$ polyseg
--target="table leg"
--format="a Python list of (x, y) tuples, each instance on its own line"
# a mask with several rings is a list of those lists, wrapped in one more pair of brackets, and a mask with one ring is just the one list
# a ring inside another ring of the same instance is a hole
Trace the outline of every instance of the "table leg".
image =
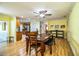
[(28, 54), (28, 40), (26, 40), (26, 51)]
[(44, 56), (45, 48), (45, 46), (43, 42), (41, 45), (41, 56)]
[(54, 46), (55, 44), (55, 38), (54, 40)]
[(52, 44), (50, 47), (50, 54), (52, 54)]

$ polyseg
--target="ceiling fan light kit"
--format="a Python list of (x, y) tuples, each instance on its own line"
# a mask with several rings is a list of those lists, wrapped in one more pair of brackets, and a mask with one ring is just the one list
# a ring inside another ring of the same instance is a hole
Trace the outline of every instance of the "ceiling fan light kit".
[(40, 14), (40, 18), (41, 16), (42, 18), (46, 16), (44, 14)]
[(47, 12), (49, 11), (42, 9), (44, 10), (35, 11), (32, 13), (37, 14), (35, 15), (42, 17), (40, 18), (45, 18), (47, 16), (51, 16), (53, 14), (49, 13)]

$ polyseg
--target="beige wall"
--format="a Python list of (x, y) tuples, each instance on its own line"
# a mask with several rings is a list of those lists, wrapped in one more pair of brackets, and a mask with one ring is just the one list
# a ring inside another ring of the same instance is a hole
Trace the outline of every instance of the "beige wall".
[[(56, 19), (48, 20), (48, 30), (63, 30), (65, 34), (64, 33), (66, 39), (67, 29), (67, 18), (62, 18), (60, 19)], [(55, 25), (59, 25), (59, 28), (55, 28)], [(65, 28), (61, 28), (61, 25), (65, 25)], [(54, 26), (51, 26), (52, 25)]]
[(14, 38), (14, 42), (16, 42), (16, 16), (15, 18), (14, 16), (10, 22), (10, 36), (13, 36)]
[(69, 18), (68, 25), (68, 40), (74, 54), (74, 55), (78, 55), (79, 57), (79, 3), (76, 3), (73, 9), (72, 10), (72, 11)]

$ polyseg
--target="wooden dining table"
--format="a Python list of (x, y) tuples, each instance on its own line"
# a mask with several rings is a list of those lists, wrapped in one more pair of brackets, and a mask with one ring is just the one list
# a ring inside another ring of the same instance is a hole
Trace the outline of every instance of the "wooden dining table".
[[(41, 53), (43, 56), (46, 48), (45, 45), (46, 47), (45, 42), (47, 42), (51, 36), (53, 41), (54, 40), (53, 38), (53, 34), (48, 35), (46, 34), (40, 34), (40, 37), (38, 39), (38, 43), (41, 42)], [(52, 54), (52, 44), (50, 47), (50, 54)], [(55, 41), (52, 42), (56, 43), (55, 42)]]
[[(38, 34), (38, 36), (37, 36), (37, 41), (38, 43), (41, 43), (41, 55), (44, 56), (44, 52), (45, 52), (45, 46), (46, 46), (45, 43), (47, 41), (49, 40), (49, 37), (52, 37), (53, 36), (53, 34), (47, 35), (47, 34)], [(52, 46), (50, 47), (50, 54), (52, 54)], [(28, 48), (28, 44), (27, 44), (27, 48)], [(28, 43), (28, 42), (27, 43)]]
[(47, 35), (49, 34), (39, 34), (37, 38), (37, 40), (43, 41), (43, 42), (48, 40), (49, 37), (53, 36), (53, 34)]

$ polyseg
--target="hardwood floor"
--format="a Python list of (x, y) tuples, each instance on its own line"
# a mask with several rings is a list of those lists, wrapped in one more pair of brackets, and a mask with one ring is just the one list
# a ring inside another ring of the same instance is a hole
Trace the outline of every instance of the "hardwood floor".
[[(11, 43), (7, 44), (7, 46), (0, 47), (0, 55), (3, 56), (28, 56), (26, 52), (26, 47), (25, 46), (26, 42), (24, 41), (19, 41), (15, 43)], [(47, 47), (44, 55), (47, 56), (73, 56), (72, 50), (71, 49), (66, 39), (56, 39), (58, 38), (55, 39), (56, 45), (52, 45), (52, 55), (50, 55), (48, 47)], [(40, 56), (40, 53), (37, 54)], [(31, 54), (34, 55), (34, 54), (35, 53)]]
[[(53, 45), (52, 48), (53, 49), (52, 52), (52, 56), (73, 56), (72, 50), (71, 49), (66, 39), (56, 39), (55, 43), (56, 41), (56, 45)], [(45, 54), (48, 56), (51, 54), (47, 53)]]

